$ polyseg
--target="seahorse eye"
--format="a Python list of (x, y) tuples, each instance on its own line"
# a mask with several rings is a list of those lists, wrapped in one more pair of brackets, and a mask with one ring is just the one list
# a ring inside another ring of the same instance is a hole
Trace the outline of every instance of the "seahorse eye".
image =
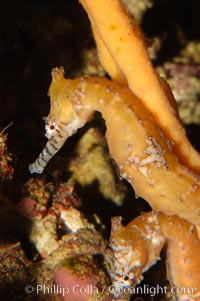
[(45, 136), (49, 139), (53, 136), (57, 135), (59, 131), (59, 127), (57, 125), (54, 121), (51, 121), (48, 119), (45, 120), (46, 124), (45, 129), (46, 131)]
[(50, 128), (50, 130), (54, 130), (55, 129), (55, 125), (51, 125)]

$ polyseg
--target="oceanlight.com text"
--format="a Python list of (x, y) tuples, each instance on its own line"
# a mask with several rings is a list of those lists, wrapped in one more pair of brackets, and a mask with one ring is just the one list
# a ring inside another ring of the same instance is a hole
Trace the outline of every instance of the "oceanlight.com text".
[(168, 294), (175, 295), (195, 295), (196, 287), (171, 287), (163, 286), (163, 287), (159, 285), (153, 286), (146, 285), (138, 287), (121, 287), (113, 285), (108, 286), (104, 286), (100, 289), (96, 286), (87, 284), (89, 285), (81, 286), (80, 284), (76, 284), (72, 286), (52, 285), (48, 286), (44, 284), (39, 284), (35, 286), (30, 285), (26, 285), (25, 290), (27, 294), (35, 293), (39, 295), (39, 294), (50, 295), (58, 295), (65, 296), (69, 294), (83, 294), (100, 295), (104, 294), (107, 290), (110, 294), (117, 295), (125, 294), (130, 295), (134, 294), (135, 295), (147, 295), (153, 297), (157, 295), (164, 295)]

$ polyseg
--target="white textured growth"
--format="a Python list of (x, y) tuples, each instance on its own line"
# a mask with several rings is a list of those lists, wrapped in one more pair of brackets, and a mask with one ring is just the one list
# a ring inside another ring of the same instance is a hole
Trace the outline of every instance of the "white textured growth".
[(127, 162), (133, 164), (133, 169), (137, 169), (142, 175), (146, 176), (149, 174), (148, 167), (150, 164), (154, 164), (157, 168), (164, 166), (166, 169), (168, 165), (166, 160), (164, 156), (165, 152), (165, 151), (156, 140), (155, 137), (153, 137), (149, 136), (146, 140), (147, 146), (143, 153), (136, 153), (138, 154), (133, 153), (127, 158)]

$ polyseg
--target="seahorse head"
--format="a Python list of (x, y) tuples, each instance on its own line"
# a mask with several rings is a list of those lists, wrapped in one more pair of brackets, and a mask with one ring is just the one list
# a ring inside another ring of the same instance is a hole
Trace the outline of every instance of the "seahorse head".
[(147, 254), (143, 252), (139, 252), (143, 249), (142, 245), (143, 241), (141, 238), (140, 230), (136, 228), (131, 229), (131, 230), (121, 224), (121, 217), (114, 217), (112, 220), (112, 227), (110, 241), (110, 245), (113, 251), (114, 257), (113, 267), (111, 270), (111, 278), (113, 285), (113, 291), (116, 297), (123, 296), (123, 293), (134, 287), (141, 281), (143, 277), (142, 275), (143, 265), (146, 260)]
[[(64, 71), (63, 67), (62, 67), (52, 69), (52, 81), (49, 90), (48, 94), (50, 98), (50, 112), (47, 118), (47, 128), (49, 123), (50, 122), (54, 122), (58, 126), (65, 125), (65, 128), (68, 132), (68, 136), (71, 136), (76, 130), (84, 125), (88, 120), (91, 113), (82, 103), (80, 99), (82, 97), (80, 89), (81, 85), (81, 79), (77, 79), (73, 80), (64, 78)], [(66, 127), (68, 125), (68, 130)]]
[(46, 132), (45, 136), (49, 139), (48, 140), (47, 144), (34, 163), (29, 166), (30, 173), (42, 173), (44, 168), (48, 162), (59, 150), (63, 145), (68, 137), (72, 135), (80, 128), (86, 123), (90, 114), (87, 110), (79, 110), (77, 102), (78, 101), (77, 94), (77, 87), (81, 80), (70, 80), (64, 78), (64, 70), (61, 66), (60, 68), (54, 68), (52, 71), (52, 81), (49, 89), (50, 105), (50, 112), (48, 116), (44, 118), (46, 123), (45, 128)]

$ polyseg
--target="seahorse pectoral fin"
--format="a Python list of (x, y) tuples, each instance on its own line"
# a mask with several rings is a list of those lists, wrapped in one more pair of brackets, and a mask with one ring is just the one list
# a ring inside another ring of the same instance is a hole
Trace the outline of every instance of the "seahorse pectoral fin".
[(35, 162), (29, 165), (29, 169), (30, 173), (37, 173), (41, 174), (43, 171), (45, 167), (50, 160), (60, 149), (64, 144), (68, 137), (69, 136), (64, 136), (64, 137), (60, 135), (61, 136), (52, 136), (48, 141), (46, 145), (38, 157), (35, 161)]

